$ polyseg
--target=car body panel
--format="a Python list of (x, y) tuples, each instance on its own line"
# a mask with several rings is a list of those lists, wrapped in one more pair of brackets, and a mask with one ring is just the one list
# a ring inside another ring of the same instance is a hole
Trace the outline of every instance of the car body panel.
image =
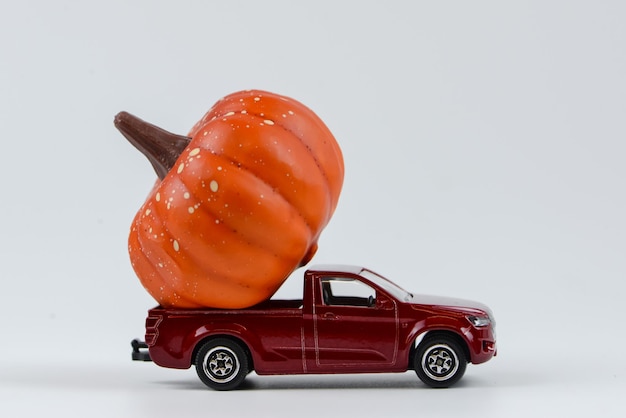
[[(195, 362), (194, 355), (205, 340), (218, 336), (236, 339), (245, 347), (257, 374), (357, 373), (402, 372), (412, 368), (412, 354), (416, 343), (428, 333), (447, 332), (464, 342), (468, 362), (478, 364), (488, 360), (496, 354), (494, 326), (476, 327), (468, 320), (469, 315), (493, 318), (493, 314), (485, 305), (457, 299), (413, 295), (396, 287), (385, 279), (364, 273), (364, 268), (353, 266), (324, 266), (310, 269), (304, 273), (304, 292), (302, 300), (271, 300), (251, 308), (233, 310), (211, 309), (168, 309), (157, 307), (150, 310), (146, 322), (146, 341), (151, 359), (160, 366), (174, 368), (188, 368)], [(358, 285), (362, 295), (338, 294), (333, 289)]]

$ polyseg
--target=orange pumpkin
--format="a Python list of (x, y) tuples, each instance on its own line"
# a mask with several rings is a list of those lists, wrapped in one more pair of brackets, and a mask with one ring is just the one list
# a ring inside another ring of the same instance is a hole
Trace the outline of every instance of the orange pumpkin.
[(309, 261), (316, 251), (318, 238), (334, 212), (343, 182), (344, 169), (341, 151), (331, 132), (311, 110), (295, 100), (264, 91), (243, 91), (227, 96), (216, 103), (192, 129), (187, 137), (170, 134), (123, 112), (116, 117), (115, 124), (129, 140), (149, 158), (159, 178), (133, 222), (129, 238), (129, 253), (134, 270), (145, 288), (162, 306), (190, 308), (196, 307), (237, 308), (249, 307), (270, 298), (293, 270)]

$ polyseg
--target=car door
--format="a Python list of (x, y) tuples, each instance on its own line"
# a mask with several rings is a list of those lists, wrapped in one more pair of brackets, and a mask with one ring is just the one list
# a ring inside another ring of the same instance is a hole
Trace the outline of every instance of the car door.
[(395, 364), (398, 350), (398, 329), (397, 306), (393, 299), (380, 290), (356, 278), (350, 277), (322, 277), (320, 282), (313, 315), (316, 365), (320, 372), (339, 369), (364, 372), (371, 371), (384, 370)]

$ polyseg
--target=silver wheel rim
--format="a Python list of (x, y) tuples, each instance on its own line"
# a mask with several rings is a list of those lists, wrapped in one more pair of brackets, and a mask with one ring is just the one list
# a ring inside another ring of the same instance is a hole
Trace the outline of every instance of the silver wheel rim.
[(206, 355), (204, 356), (202, 364), (205, 375), (214, 382), (219, 383), (227, 383), (233, 380), (238, 374), (240, 367), (237, 356), (230, 348), (223, 346), (217, 346), (208, 351)]
[(459, 361), (456, 353), (448, 344), (436, 344), (429, 347), (423, 355), (422, 358), (422, 369), (428, 377), (436, 381), (444, 381), (449, 379), (454, 376), (459, 366)]

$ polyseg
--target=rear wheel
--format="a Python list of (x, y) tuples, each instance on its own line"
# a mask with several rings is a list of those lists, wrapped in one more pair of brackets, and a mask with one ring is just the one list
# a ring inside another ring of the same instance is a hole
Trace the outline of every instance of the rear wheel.
[(415, 371), (419, 378), (427, 385), (436, 388), (444, 388), (449, 387), (456, 383), (465, 373), (467, 362), (464, 352), (460, 344), (452, 338), (445, 336), (436, 336), (431, 338), (427, 338), (419, 345), (414, 358)]
[(248, 359), (243, 348), (238, 343), (226, 338), (216, 338), (203, 344), (197, 353), (195, 363), (198, 376), (208, 387), (218, 390), (229, 390), (234, 389), (242, 383), (249, 371)]

